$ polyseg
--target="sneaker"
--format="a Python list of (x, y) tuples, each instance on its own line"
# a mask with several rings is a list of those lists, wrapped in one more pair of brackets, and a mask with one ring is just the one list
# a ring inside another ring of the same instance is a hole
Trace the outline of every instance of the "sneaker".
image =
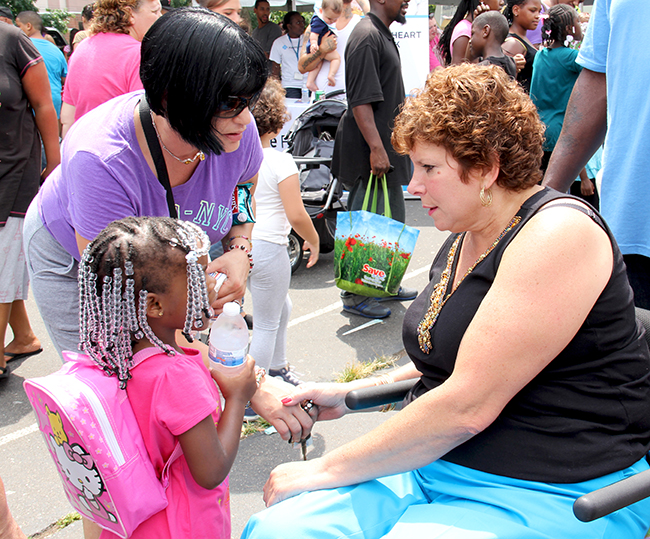
[(245, 314), (243, 317), (249, 330), (253, 330), (253, 315), (249, 314)]
[(391, 313), (390, 309), (379, 304), (377, 298), (362, 296), (343, 291), (341, 294), (341, 298), (343, 305), (343, 309), (348, 312), (362, 316), (367, 318), (380, 319), (388, 317)]
[(409, 288), (400, 286), (397, 295), (379, 298), (377, 298), (377, 302), (382, 302), (394, 300), (404, 301), (408, 301), (412, 300), (416, 298), (418, 294), (417, 290), (413, 288)]
[(291, 369), (289, 365), (280, 369), (268, 369), (268, 375), (274, 377), (282, 378), (286, 382), (295, 386), (299, 386), (303, 383), (298, 377)]
[(259, 415), (249, 406), (248, 405), (245, 409), (244, 420), (245, 422), (252, 421), (259, 419)]

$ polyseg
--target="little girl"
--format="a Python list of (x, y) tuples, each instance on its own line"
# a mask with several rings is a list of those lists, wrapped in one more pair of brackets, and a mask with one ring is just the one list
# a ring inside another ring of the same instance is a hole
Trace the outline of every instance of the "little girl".
[(533, 61), (536, 53), (536, 49), (526, 36), (527, 31), (536, 29), (540, 19), (541, 5), (541, 0), (508, 0), (503, 12), (506, 17), (510, 25), (510, 32), (502, 47), (503, 51), (508, 55), (512, 57), (518, 54), (523, 54), (525, 59), (525, 66), (518, 72), (517, 79), (527, 93), (529, 93), (533, 69)]
[[(206, 234), (193, 223), (168, 218), (130, 217), (109, 224), (85, 250), (79, 268), (80, 302), (80, 348), (107, 372), (114, 373), (127, 392), (150, 458), (159, 477), (176, 444), (180, 442), (183, 454), (171, 464), (167, 491), (168, 507), (144, 522), (134, 532), (130, 538), (180, 539), (204, 537), (230, 539), (230, 520), (228, 474), (237, 453), (245, 404), (256, 391), (254, 361), (249, 361), (241, 375), (229, 378), (205, 367), (200, 351), (180, 347), (174, 338), (178, 328), (191, 340), (191, 330), (203, 328), (213, 313), (210, 305), (216, 298), (214, 278), (205, 274), (210, 243)], [(221, 411), (218, 391), (214, 381), (218, 383), (225, 400), (225, 407)], [(117, 538), (113, 533), (102, 530), (101, 539)]]
[(544, 46), (535, 56), (530, 91), (530, 95), (538, 110), (540, 118), (546, 127), (542, 167), (544, 171), (554, 147), (560, 135), (568, 102), (574, 86), (582, 68), (576, 61), (578, 50), (566, 47), (570, 41), (579, 41), (583, 38), (577, 11), (564, 4), (558, 4), (550, 9), (542, 27)]
[(287, 382), (297, 385), (301, 382), (289, 368), (286, 357), (286, 339), (288, 323), (292, 305), (288, 293), (291, 276), (290, 263), (287, 249), (288, 235), (292, 227), (305, 241), (302, 249), (311, 251), (307, 268), (317, 263), (319, 255), (319, 237), (301, 199), (298, 171), (291, 155), (271, 148), (270, 141), (278, 135), (288, 115), (284, 103), (284, 88), (274, 79), (269, 78), (253, 111), (263, 148), (263, 160), (259, 173), (255, 195), (256, 205), (256, 221), (252, 235), (253, 243), (252, 252), (255, 264), (249, 278), (249, 286), (253, 303), (255, 324), (249, 352), (259, 366), (265, 369), (269, 375), (283, 378)]

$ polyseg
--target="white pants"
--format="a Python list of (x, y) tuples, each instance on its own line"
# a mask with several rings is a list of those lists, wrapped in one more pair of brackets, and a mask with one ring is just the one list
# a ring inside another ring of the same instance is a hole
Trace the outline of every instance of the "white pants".
[(254, 263), (254, 267), (249, 277), (248, 284), (252, 298), (254, 314), (254, 328), (249, 353), (254, 359), (257, 365), (266, 369), (279, 369), (286, 366), (286, 342), (288, 322), (292, 306), (288, 293), (291, 277), (290, 261), (286, 246), (272, 243), (261, 240), (256, 240), (252, 249)]

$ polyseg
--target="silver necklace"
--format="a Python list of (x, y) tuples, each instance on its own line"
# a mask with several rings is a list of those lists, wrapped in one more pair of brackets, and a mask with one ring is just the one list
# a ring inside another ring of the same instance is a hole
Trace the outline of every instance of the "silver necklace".
[(167, 148), (164, 144), (157, 129), (152, 111), (150, 111), (153, 126), (157, 136), (159, 142), (164, 150), (171, 156), (178, 161), (186, 165), (189, 165), (195, 162), (197, 158), (201, 161), (205, 160), (205, 153), (199, 150), (192, 158), (182, 159), (178, 157)]

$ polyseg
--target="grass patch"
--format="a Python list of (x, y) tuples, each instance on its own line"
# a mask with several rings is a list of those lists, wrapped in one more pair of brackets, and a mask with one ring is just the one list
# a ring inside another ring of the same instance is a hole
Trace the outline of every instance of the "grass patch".
[(265, 420), (260, 418), (255, 420), (251, 421), (244, 422), (242, 426), (241, 434), (240, 438), (244, 438), (253, 434), (264, 431), (272, 425)]
[(76, 512), (71, 512), (58, 520), (52, 524), (42, 531), (30, 536), (29, 535), (29, 539), (44, 539), (51, 536), (76, 521), (78, 521), (82, 518), (80, 514)]
[(363, 362), (358, 362), (351, 364), (347, 364), (341, 372), (335, 375), (335, 381), (339, 383), (343, 383), (365, 378), (369, 377), (377, 371), (395, 366), (398, 360), (402, 357), (403, 353), (399, 353), (395, 355), (381, 355), (372, 360)]

